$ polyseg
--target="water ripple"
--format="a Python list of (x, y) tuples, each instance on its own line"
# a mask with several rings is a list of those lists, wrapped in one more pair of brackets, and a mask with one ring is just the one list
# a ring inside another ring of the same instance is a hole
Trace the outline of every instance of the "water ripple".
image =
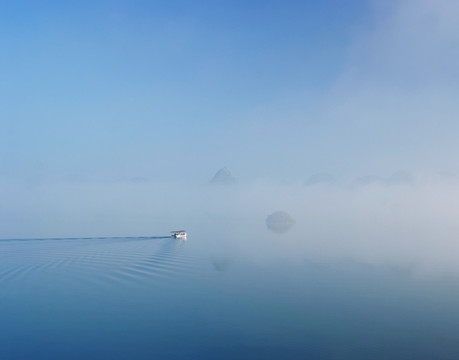
[(179, 240), (168, 237), (99, 237), (95, 238), (63, 238), (41, 239), (8, 239), (0, 240), (0, 283), (26, 277), (49, 276), (66, 277), (73, 280), (78, 279), (84, 282), (102, 284), (145, 281), (164, 278), (164, 279), (177, 278), (190, 273), (190, 269), (192, 262), (184, 250), (184, 243)]

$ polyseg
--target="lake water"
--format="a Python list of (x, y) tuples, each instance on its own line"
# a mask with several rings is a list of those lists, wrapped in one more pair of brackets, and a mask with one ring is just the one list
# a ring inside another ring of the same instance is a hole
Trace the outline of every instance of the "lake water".
[(453, 277), (417, 278), (407, 271), (386, 267), (370, 267), (347, 261), (334, 262), (288, 261), (283, 260), (263, 262), (234, 257), (214, 257), (203, 249), (205, 243), (191, 237), (185, 242), (169, 238), (101, 238), (0, 240), (0, 359), (304, 359), (459, 359), (459, 280)]

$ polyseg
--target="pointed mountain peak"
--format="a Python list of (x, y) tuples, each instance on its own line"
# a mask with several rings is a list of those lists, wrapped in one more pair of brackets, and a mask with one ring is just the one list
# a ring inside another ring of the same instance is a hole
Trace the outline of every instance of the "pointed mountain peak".
[(218, 171), (217, 172), (213, 178), (212, 177), (211, 183), (226, 184), (230, 184), (235, 182), (236, 180), (231, 173), (228, 168), (224, 167)]

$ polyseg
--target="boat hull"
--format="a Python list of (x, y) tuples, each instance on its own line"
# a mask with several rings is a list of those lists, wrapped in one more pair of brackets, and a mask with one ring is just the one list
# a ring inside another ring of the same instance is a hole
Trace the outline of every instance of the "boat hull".
[(187, 239), (187, 233), (184, 231), (176, 231), (178, 232), (173, 232), (171, 236), (173, 238), (185, 240)]

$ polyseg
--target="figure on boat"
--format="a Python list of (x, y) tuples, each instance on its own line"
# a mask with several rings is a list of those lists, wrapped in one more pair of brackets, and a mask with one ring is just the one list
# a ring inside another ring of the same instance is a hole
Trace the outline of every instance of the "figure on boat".
[(185, 230), (177, 230), (175, 231), (171, 231), (171, 237), (178, 239), (186, 240), (187, 238), (187, 234)]

